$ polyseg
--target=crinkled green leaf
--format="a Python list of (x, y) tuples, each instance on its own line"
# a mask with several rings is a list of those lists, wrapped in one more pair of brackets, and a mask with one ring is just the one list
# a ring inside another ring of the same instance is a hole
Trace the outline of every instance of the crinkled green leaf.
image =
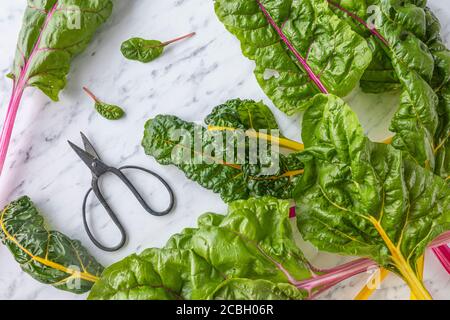
[(392, 66), (391, 61), (379, 43), (371, 37), (367, 39), (369, 46), (372, 50), (373, 59), (363, 75), (360, 82), (360, 86), (363, 91), (367, 93), (381, 93), (400, 90), (401, 86), (395, 71)]
[[(395, 115), (391, 125), (391, 130), (397, 133), (393, 141), (394, 146), (409, 153), (419, 164), (434, 171), (439, 176), (449, 181), (450, 171), (449, 150), (450, 146), (449, 137), (450, 100), (448, 98), (450, 74), (450, 52), (443, 43), (440, 33), (441, 27), (438, 20), (426, 6), (426, 1), (390, 1), (372, 0), (369, 4), (375, 4), (382, 9), (378, 23), (380, 34), (387, 38), (389, 46), (378, 40), (378, 47), (383, 48), (392, 61), (394, 67), (403, 89), (399, 111)], [(352, 13), (362, 14), (362, 19), (369, 19), (360, 8), (370, 1), (336, 1), (332, 7), (337, 11), (341, 11), (340, 16), (355, 21), (348, 12), (336, 9), (336, 3)], [(373, 86), (374, 90), (383, 89), (375, 83), (378, 79), (374, 79)], [(357, 27), (353, 25), (356, 30), (361, 29), (361, 24), (356, 22)], [(372, 36), (369, 42), (375, 43)], [(430, 57), (434, 60), (429, 63)]]
[[(312, 81), (312, 77), (316, 77), (329, 92), (342, 96), (348, 94), (356, 85), (371, 59), (371, 54), (366, 42), (343, 21), (338, 18), (328, 7), (326, 0), (216, 0), (215, 5), (216, 14), (226, 28), (240, 40), (243, 54), (256, 63), (255, 74), (258, 81), (265, 92), (278, 108), (289, 114), (308, 107), (310, 98), (321, 91), (316, 82)], [(292, 48), (290, 48), (271, 24), (262, 10), (262, 6), (266, 9), (276, 25), (282, 30)], [(310, 73), (305, 70), (305, 63), (310, 69)], [(301, 62), (296, 53), (306, 61)]]
[[(378, 40), (378, 45), (383, 48), (390, 58), (397, 77), (402, 87), (401, 103), (399, 109), (394, 116), (390, 129), (396, 134), (393, 140), (393, 146), (406, 152), (421, 165), (432, 170), (445, 179), (449, 176), (448, 145), (448, 112), (449, 108), (446, 96), (448, 82), (450, 75), (450, 55), (441, 39), (439, 22), (429, 9), (425, 7), (426, 1), (371, 0), (365, 3), (377, 5), (381, 14), (377, 26), (379, 33), (386, 39), (387, 45)], [(352, 12), (352, 6), (347, 5), (352, 2), (338, 1), (341, 6)], [(343, 12), (341, 16), (351, 20), (356, 20), (350, 14)], [(370, 17), (362, 16), (363, 20)]]
[(115, 105), (108, 104), (101, 102), (96, 102), (95, 104), (95, 108), (98, 113), (105, 118), (109, 120), (118, 120), (122, 118), (125, 114), (124, 110), (120, 107)]
[(402, 275), (411, 287), (417, 286), (413, 274), (416, 269), (415, 262), (423, 253), (427, 245), (437, 236), (450, 229), (448, 217), (450, 210), (450, 191), (444, 180), (418, 165), (400, 151), (389, 145), (373, 143), (365, 136), (356, 116), (340, 98), (329, 96), (317, 96), (314, 102), (314, 107), (306, 111), (302, 133), (307, 153), (313, 155), (313, 160), (305, 163), (305, 171), (310, 171), (297, 198), (298, 208), (298, 225), (305, 239), (310, 241), (320, 249), (337, 253), (370, 257), (381, 265)]
[(211, 300), (300, 300), (306, 296), (294, 286), (286, 283), (275, 283), (265, 280), (234, 279), (224, 281), (216, 290), (207, 298)]
[(279, 128), (275, 118), (272, 112), (264, 103), (251, 100), (244, 100), (236, 99), (234, 100), (230, 100), (225, 103), (214, 108), (210, 115), (209, 114), (205, 120), (205, 124), (212, 126), (226, 127), (240, 129), (250, 129), (259, 130), (263, 129), (268, 130), (278, 130)]
[[(158, 162), (164, 165), (175, 165), (185, 173), (188, 178), (195, 181), (204, 187), (220, 194), (225, 202), (257, 196), (271, 195), (283, 199), (291, 198), (293, 190), (302, 176), (303, 165), (300, 159), (301, 155), (294, 153), (286, 156), (278, 153), (273, 154), (270, 148), (267, 152), (259, 152), (253, 162), (249, 155), (249, 143), (248, 138), (244, 144), (246, 157), (237, 159), (238, 144), (234, 138), (233, 134), (238, 134), (242, 139), (244, 131), (237, 132), (225, 131), (219, 132), (209, 131), (200, 125), (184, 121), (176, 117), (160, 115), (146, 123), (142, 144), (147, 154), (154, 157)], [(267, 107), (260, 103), (249, 101), (233, 100), (218, 107), (206, 121), (210, 124), (235, 125), (239, 128), (245, 129), (252, 122), (254, 127), (261, 128), (265, 126), (277, 127), (275, 120)], [(227, 132), (232, 142), (228, 144), (224, 143), (217, 148), (222, 154), (206, 151), (215, 145), (214, 133), (222, 136)], [(227, 154), (234, 150), (234, 157), (229, 156), (232, 161), (227, 161)], [(217, 120), (218, 115), (223, 116), (221, 121)], [(251, 113), (246, 115), (245, 110)]]
[(41, 283), (50, 284), (59, 289), (76, 293), (83, 293), (89, 291), (102, 272), (103, 268), (86, 250), (79, 241), (71, 239), (56, 231), (50, 231), (45, 227), (43, 218), (28, 197), (23, 197), (8, 205), (3, 211), (0, 220), (0, 236), (3, 242), (8, 248), (23, 270)]
[(69, 72), (71, 59), (83, 51), (91, 40), (95, 32), (110, 16), (113, 6), (111, 0), (28, 0), (28, 5), (24, 13), (23, 24), (19, 37), (13, 69), (10, 76), (15, 82), (16, 86), (21, 87), (25, 85), (37, 87), (53, 100), (58, 100), (58, 94), (66, 86), (66, 77)]
[(157, 40), (146, 40), (142, 38), (132, 38), (122, 43), (121, 50), (122, 53), (126, 59), (139, 61), (145, 63), (151, 62), (163, 54), (164, 50), (164, 45), (161, 41)]
[(148, 249), (139, 255), (134, 254), (107, 268), (98, 282), (92, 288), (89, 299), (301, 299), (308, 294), (304, 291), (296, 288), (295, 282), (311, 276), (308, 265), (301, 251), (296, 246), (288, 213), (290, 205), (288, 201), (277, 200), (272, 198), (262, 198), (235, 202), (230, 204), (228, 216), (222, 216), (210, 213), (200, 217), (198, 228), (188, 229), (172, 238), (166, 247), (159, 249)]
[(439, 99), (438, 113), (439, 117), (439, 125), (435, 137), (435, 149), (434, 151), (436, 156), (435, 173), (450, 182), (450, 94), (450, 52), (444, 44), (440, 34), (441, 28), (439, 21), (430, 10), (426, 10), (427, 16), (427, 44), (435, 59), (435, 70), (432, 82), (433, 87), (436, 91)]
[[(329, 0), (330, 7), (336, 14), (349, 23), (356, 32), (366, 38), (373, 53), (373, 58), (371, 63), (363, 75), (360, 83), (363, 91), (370, 93), (379, 93), (401, 89), (401, 86), (392, 65), (390, 56), (385, 52), (383, 42), (378, 41), (371, 33), (369, 29), (374, 24), (376, 28), (383, 23), (382, 14), (380, 17), (381, 7), (386, 8), (390, 15), (390, 20), (400, 27), (407, 33), (414, 34), (414, 36), (425, 42), (427, 30), (427, 21), (425, 7), (426, 1), (420, 1), (408, 0), (400, 2), (396, 1), (362, 0)], [(368, 27), (363, 26), (355, 17), (351, 17), (349, 13), (354, 15), (360, 18), (370, 26)]]

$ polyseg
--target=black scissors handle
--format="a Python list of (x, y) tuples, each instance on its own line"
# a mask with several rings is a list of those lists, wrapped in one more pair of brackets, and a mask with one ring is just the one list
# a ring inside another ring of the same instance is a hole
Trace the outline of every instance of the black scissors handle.
[[(95, 177), (92, 182), (92, 188), (88, 190), (83, 201), (83, 220), (84, 226), (89, 238), (96, 246), (102, 250), (109, 252), (117, 251), (123, 247), (127, 238), (126, 232), (123, 226), (114, 212), (111, 208), (102, 194), (98, 184), (99, 177)], [(115, 175), (126, 185), (144, 209), (149, 213), (155, 216), (162, 216), (168, 214), (173, 209), (175, 201), (174, 200), (174, 194), (172, 189), (164, 179), (153, 171), (141, 167), (133, 166), (125, 166), (118, 169), (110, 167), (106, 169), (106, 171)], [(93, 190), (94, 193), (107, 212), (109, 216), (119, 230), (121, 235), (120, 243), (115, 246), (108, 247), (99, 242), (92, 233), (87, 222), (87, 215), (86, 210), (88, 197)], [(122, 171), (122, 170), (133, 169), (143, 171), (157, 178), (164, 186), (169, 193), (170, 199), (168, 208), (162, 211), (156, 211), (149, 206), (135, 187)]]
[(83, 208), (82, 212), (83, 220), (84, 227), (87, 234), (90, 239), (94, 244), (96, 246), (103, 251), (112, 252), (116, 251), (122, 248), (126, 242), (127, 236), (125, 230), (123, 226), (104, 198), (99, 190), (95, 192), (98, 199), (102, 205), (106, 210), (108, 214), (120, 232), (121, 236), (120, 242), (116, 246), (108, 247), (99, 242), (93, 234), (90, 229), (89, 225), (87, 221), (87, 212), (86, 214), (87, 201), (90, 194), (95, 188), (90, 188), (86, 194), (83, 201)]

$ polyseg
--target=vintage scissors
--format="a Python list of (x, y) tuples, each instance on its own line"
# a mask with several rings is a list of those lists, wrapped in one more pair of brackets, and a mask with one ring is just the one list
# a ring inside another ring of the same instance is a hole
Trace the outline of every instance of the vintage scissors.
[[(111, 173), (118, 177), (130, 190), (145, 210), (149, 213), (155, 216), (162, 216), (167, 214), (174, 208), (174, 195), (172, 189), (164, 179), (154, 172), (144, 168), (136, 166), (125, 166), (118, 168), (111, 167), (102, 162), (98, 154), (85, 135), (81, 133), (82, 140), (84, 144), (84, 150), (68, 140), (69, 144), (81, 159), (89, 168), (92, 174), (92, 178), (91, 189), (89, 189), (84, 198), (82, 212), (84, 226), (87, 233), (92, 242), (99, 248), (105, 251), (111, 252), (116, 251), (123, 247), (126, 241), (127, 236), (124, 228), (117, 216), (108, 204), (99, 187), (99, 179), (107, 173)], [(86, 213), (87, 201), (92, 190), (110, 217), (121, 233), (121, 239), (118, 245), (111, 247), (106, 246), (102, 244), (96, 239), (91, 231), (87, 222)], [(169, 205), (167, 209), (160, 212), (156, 211), (149, 206), (137, 190), (122, 171), (128, 169), (132, 169), (145, 172), (157, 178), (169, 193), (170, 199)]]

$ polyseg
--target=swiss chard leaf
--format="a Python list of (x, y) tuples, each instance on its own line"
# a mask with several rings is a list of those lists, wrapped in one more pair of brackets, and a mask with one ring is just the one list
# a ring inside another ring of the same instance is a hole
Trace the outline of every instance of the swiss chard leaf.
[(343, 21), (338, 18), (328, 7), (326, 0), (302, 0), (298, 1), (286, 0), (279, 1), (271, 0), (216, 0), (215, 5), (216, 14), (226, 28), (240, 40), (243, 54), (256, 62), (255, 75), (262, 88), (280, 110), (290, 114), (309, 106), (311, 97), (320, 92), (328, 92), (343, 96), (347, 94), (355, 87), (371, 60), (371, 53), (365, 40), (356, 33)]
[(79, 241), (73, 240), (56, 231), (48, 231), (44, 225), (44, 220), (34, 205), (28, 197), (23, 197), (8, 205), (3, 211), (0, 220), (0, 237), (24, 271), (41, 283), (50, 284), (59, 289), (75, 293), (83, 293), (89, 291), (104, 269), (86, 250)]
[(391, 21), (398, 25), (404, 31), (411, 34), (425, 42), (427, 34), (427, 27), (425, 1), (420, 1), (408, 0), (400, 2), (394, 1), (383, 1), (345, 0), (328, 0), (331, 9), (338, 15), (349, 23), (353, 29), (367, 39), (370, 47), (373, 52), (373, 58), (371, 63), (362, 77), (360, 84), (363, 90), (370, 93), (378, 93), (400, 89), (401, 85), (397, 77), (389, 55), (384, 51), (384, 46), (389, 44), (382, 34), (376, 28), (383, 23), (381, 5), (385, 8), (389, 5), (389, 12)]
[(329, 95), (317, 97), (314, 101), (314, 107), (306, 111), (302, 133), (307, 153), (313, 156), (311, 162), (305, 161), (305, 171), (310, 171), (296, 200), (299, 208), (297, 217), (298, 225), (305, 239), (310, 241), (320, 249), (343, 254), (364, 256), (372, 258), (382, 266), (400, 274), (411, 288), (418, 298), (430, 298), (416, 274), (416, 262), (423, 253), (425, 248), (435, 237), (450, 229), (450, 191), (444, 180), (418, 165), (400, 151), (389, 145), (373, 143), (366, 138), (356, 116), (344, 102), (338, 98)]
[(69, 71), (71, 59), (86, 48), (99, 26), (103, 24), (111, 14), (113, 6), (111, 0), (28, 0), (28, 5), (25, 11), (22, 29), (19, 36), (13, 70), (9, 76), (14, 80), (16, 87), (32, 86), (37, 87), (53, 100), (57, 102), (59, 92), (66, 86), (66, 77)]
[[(204, 187), (220, 194), (223, 200), (227, 202), (257, 196), (271, 195), (283, 199), (291, 198), (292, 193), (303, 174), (303, 165), (300, 159), (301, 155), (294, 153), (286, 156), (275, 151), (273, 153), (268, 142), (267, 152), (258, 152), (257, 160), (252, 162), (249, 156), (249, 139), (259, 140), (257, 131), (251, 131), (255, 136), (244, 136), (245, 141), (241, 140), (245, 132), (249, 125), (259, 129), (264, 127), (277, 128), (275, 120), (267, 107), (262, 104), (251, 101), (232, 100), (220, 106), (207, 118), (207, 123), (212, 126), (225, 125), (225, 131), (211, 131), (200, 125), (184, 121), (176, 117), (160, 115), (148, 121), (146, 125), (142, 144), (147, 154), (154, 157), (158, 162), (164, 165), (175, 165), (185, 173), (187, 177), (197, 182)], [(217, 146), (215, 133), (220, 135), (220, 140), (228, 138), (222, 134), (226, 133), (229, 140), (226, 140), (214, 150), (224, 150), (221, 155), (207, 149)], [(245, 149), (245, 156), (239, 158), (238, 147), (239, 141), (242, 141)], [(227, 157), (229, 151), (233, 149), (234, 155)], [(237, 128), (242, 130), (233, 132)], [(273, 169), (272, 165), (278, 166)]]
[(143, 63), (147, 63), (152, 61), (156, 59), (162, 55), (164, 51), (166, 46), (175, 42), (191, 37), (195, 35), (195, 32), (166, 42), (162, 42), (158, 40), (147, 40), (142, 38), (136, 37), (130, 39), (122, 43), (121, 48), (121, 52), (126, 59), (138, 61)]
[[(447, 97), (450, 68), (450, 55), (441, 39), (439, 22), (429, 9), (425, 7), (425, 1), (384, 1), (376, 0), (369, 3), (377, 6), (379, 13), (377, 24), (378, 44), (392, 61), (393, 68), (402, 87), (401, 104), (391, 123), (391, 130), (397, 134), (393, 140), (393, 146), (405, 151), (421, 165), (430, 169), (443, 178), (448, 179), (450, 172), (448, 155), (449, 119), (449, 101)], [(367, 16), (358, 17), (356, 8), (366, 2), (330, 1), (331, 6), (341, 12), (341, 16), (364, 26)]]
[(19, 37), (12, 72), (8, 75), (13, 81), (13, 88), (0, 142), (0, 174), (3, 168), (7, 154), (13, 130), (15, 120), (24, 90), (29, 86), (37, 87), (51, 99), (57, 102), (59, 93), (66, 86), (66, 77), (69, 71), (72, 58), (83, 51), (91, 40), (95, 32), (110, 16), (113, 6), (111, 0), (28, 0), (28, 5), (25, 11), (22, 28)]
[(118, 120), (122, 118), (125, 114), (124, 110), (118, 106), (116, 105), (107, 104), (102, 102), (96, 102), (95, 105), (95, 109), (100, 115), (109, 120)]
[(438, 111), (439, 117), (439, 125), (435, 137), (435, 145), (434, 152), (436, 156), (435, 173), (450, 182), (450, 93), (450, 52), (443, 43), (440, 33), (442, 29), (438, 20), (431, 11), (426, 9), (427, 19), (427, 44), (435, 59), (435, 70), (432, 82), (432, 85), (438, 95), (439, 101)]
[(134, 60), (146, 63), (150, 62), (162, 55), (164, 51), (164, 47), (162, 42), (158, 40), (146, 40), (142, 38), (132, 38), (122, 43), (121, 51), (124, 57), (130, 60)]

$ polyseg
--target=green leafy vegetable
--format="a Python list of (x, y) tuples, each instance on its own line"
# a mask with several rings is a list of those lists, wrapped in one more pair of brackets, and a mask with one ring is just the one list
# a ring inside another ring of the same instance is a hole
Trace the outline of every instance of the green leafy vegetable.
[(95, 104), (95, 109), (100, 115), (109, 120), (118, 120), (122, 118), (125, 114), (124, 110), (118, 106), (105, 103), (98, 99), (90, 90), (83, 86), (83, 90), (94, 100)]
[(288, 214), (290, 206), (289, 202), (266, 197), (230, 203), (228, 216), (209, 213), (199, 217), (198, 228), (185, 230), (171, 238), (165, 247), (148, 249), (139, 255), (134, 254), (106, 269), (101, 278), (92, 289), (88, 299), (283, 299), (302, 299), (311, 296), (348, 277), (367, 270), (373, 263), (366, 260), (358, 260), (330, 271), (314, 274), (295, 242), (292, 226)]
[(328, 7), (326, 0), (303, 0), (299, 1), (285, 0), (216, 0), (215, 5), (216, 14), (226, 28), (240, 40), (243, 54), (256, 62), (255, 75), (262, 88), (280, 110), (290, 114), (310, 106), (310, 99), (317, 93), (332, 93), (342, 96), (346, 95), (355, 87), (371, 60), (371, 53), (366, 41), (335, 15)]
[[(369, 2), (379, 7), (379, 15), (377, 23), (378, 44), (390, 59), (402, 89), (401, 104), (391, 123), (391, 131), (396, 133), (392, 143), (395, 147), (405, 151), (423, 166), (432, 170), (445, 179), (449, 176), (449, 168), (447, 156), (447, 142), (449, 133), (448, 124), (448, 101), (446, 95), (450, 71), (450, 54), (443, 44), (440, 35), (440, 26), (438, 21), (429, 9), (425, 8), (425, 2), (405, 1), (401, 2), (376, 0)], [(363, 2), (329, 1), (331, 6), (342, 12), (344, 18), (357, 21), (361, 25), (365, 25), (366, 13), (361, 18), (354, 13), (355, 6), (361, 6)]]
[(86, 250), (79, 241), (73, 240), (56, 231), (50, 231), (45, 228), (43, 219), (34, 205), (28, 197), (23, 197), (9, 204), (3, 211), (0, 220), (0, 236), (3, 242), (7, 246), (22, 269), (36, 280), (45, 284), (50, 284), (59, 289), (75, 293), (83, 293), (89, 291), (102, 272), (103, 268)]
[(20, 33), (12, 72), (8, 76), (14, 81), (13, 89), (0, 142), (0, 172), (2, 171), (12, 133), (14, 122), (25, 87), (33, 86), (38, 88), (54, 101), (58, 100), (59, 92), (66, 86), (66, 77), (69, 72), (71, 59), (83, 51), (91, 40), (95, 32), (110, 16), (113, 6), (111, 0), (29, 0), (23, 19), (23, 26)]
[[(406, 1), (402, 3), (395, 1), (377, 1), (369, 2), (376, 5), (379, 10), (377, 25), (377, 39), (391, 61), (392, 65), (402, 87), (401, 103), (391, 123), (390, 130), (396, 133), (392, 142), (395, 147), (408, 153), (423, 166), (435, 170), (434, 139), (438, 125), (438, 98), (430, 84), (434, 70), (434, 59), (428, 47), (421, 40), (419, 36), (424, 36), (426, 32), (426, 22), (424, 10), (413, 5)], [(349, 20), (356, 20), (365, 26), (366, 17), (360, 18), (344, 7), (349, 4), (343, 1), (340, 5), (330, 1), (331, 5), (344, 12)], [(405, 24), (413, 30), (411, 31), (405, 28)], [(422, 11), (422, 19), (417, 18)]]
[(305, 239), (310, 241), (320, 249), (343, 254), (364, 256), (372, 258), (382, 266), (401, 275), (418, 299), (431, 298), (419, 279), (415, 263), (424, 252), (425, 248), (435, 237), (450, 229), (450, 190), (444, 181), (418, 165), (400, 151), (388, 145), (370, 142), (365, 136), (356, 116), (344, 102), (338, 98), (329, 95), (315, 97), (314, 106), (306, 112), (302, 131), (307, 153), (312, 155), (310, 163), (304, 158), (306, 172), (310, 172), (302, 182), (303, 186), (298, 195), (297, 202), (299, 208), (297, 217), (298, 225)]
[(146, 40), (142, 38), (135, 37), (123, 42), (121, 47), (121, 51), (126, 59), (139, 61), (145, 63), (151, 62), (162, 55), (166, 46), (175, 42), (194, 36), (195, 32), (189, 34), (166, 42), (162, 42), (158, 40)]
[(450, 183), (450, 98), (450, 52), (443, 43), (440, 33), (441, 27), (438, 20), (430, 10), (426, 8), (427, 26), (427, 43), (435, 60), (435, 71), (433, 76), (432, 85), (439, 99), (438, 113), (439, 117), (439, 125), (435, 137), (435, 145), (434, 152), (436, 156), (435, 173), (445, 179)]
[[(283, 199), (291, 198), (294, 187), (301, 178), (303, 173), (303, 165), (296, 153), (285, 155), (272, 151), (269, 144), (274, 143), (301, 150), (302, 145), (283, 138), (274, 138), (254, 130), (243, 131), (249, 129), (278, 128), (275, 120), (269, 109), (264, 104), (246, 100), (231, 100), (215, 109), (206, 121), (210, 126), (209, 130), (200, 125), (187, 122), (173, 116), (159, 115), (146, 123), (142, 144), (147, 154), (153, 156), (160, 163), (164, 165), (174, 164), (179, 168), (191, 179), (221, 195), (225, 202), (256, 196), (270, 195)], [(250, 162), (249, 148), (250, 140), (256, 144), (265, 139), (272, 139), (267, 144), (268, 152), (259, 153), (256, 161)], [(246, 154), (240, 158), (238, 150), (241, 142)], [(217, 145), (216, 134), (220, 135), (220, 144)], [(218, 146), (215, 151), (209, 151), (213, 146)], [(271, 170), (267, 174), (264, 169)], [(216, 127), (221, 125), (226, 127)]]

